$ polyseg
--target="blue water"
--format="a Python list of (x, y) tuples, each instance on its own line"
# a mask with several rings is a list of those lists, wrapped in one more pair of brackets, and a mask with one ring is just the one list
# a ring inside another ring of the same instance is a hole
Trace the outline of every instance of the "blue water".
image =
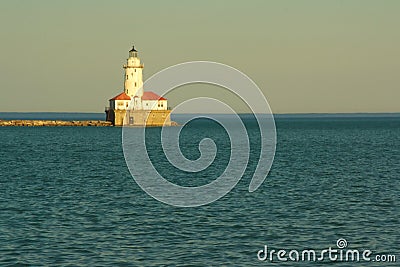
[[(277, 153), (271, 172), (262, 186), (253, 193), (248, 193), (248, 185), (257, 162), (259, 137), (256, 124), (249, 115), (244, 120), (251, 139), (251, 151), (250, 162), (245, 174), (237, 186), (223, 198), (211, 204), (195, 208), (179, 208), (160, 203), (144, 193), (134, 181), (126, 166), (121, 145), (121, 128), (105, 127), (0, 127), (0, 209), (0, 266), (266, 266), (272, 263), (257, 260), (257, 252), (266, 245), (272, 249), (311, 249), (320, 250), (336, 246), (336, 239), (345, 238), (350, 249), (370, 249), (375, 254), (393, 254), (397, 256), (397, 263), (293, 262), (285, 264), (278, 262), (274, 266), (315, 266), (331, 264), (338, 266), (397, 266), (400, 259), (400, 200), (400, 116), (291, 116), (277, 116)], [(197, 185), (209, 182), (222, 171), (228, 160), (229, 144), (223, 141), (227, 135), (217, 124), (200, 120), (186, 127), (182, 135), (182, 152), (189, 158), (198, 158), (197, 142), (204, 137), (216, 138), (220, 149), (215, 162), (197, 178), (195, 174), (185, 180), (178, 178), (185, 176), (176, 174), (177, 169), (167, 164), (163, 155), (150, 152), (154, 164), (175, 182), (185, 185)], [(159, 128), (149, 130), (150, 139), (159, 136)]]
[(0, 112), (0, 119), (7, 120), (105, 120), (105, 113), (70, 113), (50, 112), (37, 112), (33, 113), (21, 112)]

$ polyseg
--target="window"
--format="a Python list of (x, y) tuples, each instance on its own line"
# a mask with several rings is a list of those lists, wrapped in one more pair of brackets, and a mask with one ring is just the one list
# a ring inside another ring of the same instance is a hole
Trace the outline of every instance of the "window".
[(134, 72), (136, 72), (136, 69), (134, 69)]
[(136, 88), (137, 84), (135, 81), (135, 86)]
[(128, 75), (126, 75), (126, 79), (128, 79)]

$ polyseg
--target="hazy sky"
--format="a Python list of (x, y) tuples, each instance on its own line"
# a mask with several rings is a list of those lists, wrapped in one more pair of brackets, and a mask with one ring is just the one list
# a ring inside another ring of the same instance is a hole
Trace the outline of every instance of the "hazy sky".
[[(345, 112), (400, 112), (400, 0), (294, 1), (123, 1), (39, 1), (1, 0), (0, 5), (0, 111), (38, 111), (103, 112), (108, 99), (123, 90), (123, 69), (130, 47), (134, 43), (145, 66), (144, 73), (145, 79), (166, 67), (186, 61), (207, 60), (228, 64), (242, 71), (252, 78), (263, 91), (269, 102), (274, 113)], [(231, 98), (206, 86), (186, 86), (187, 90), (201, 94), (215, 94), (227, 99)], [(179, 93), (168, 95), (172, 106), (179, 101)]]

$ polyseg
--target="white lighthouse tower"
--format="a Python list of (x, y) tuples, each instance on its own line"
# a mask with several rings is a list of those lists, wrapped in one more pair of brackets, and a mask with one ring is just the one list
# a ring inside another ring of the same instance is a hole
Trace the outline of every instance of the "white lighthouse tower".
[(144, 92), (143, 85), (143, 65), (138, 57), (138, 51), (133, 47), (129, 52), (129, 56), (126, 65), (122, 66), (125, 70), (124, 79), (124, 91), (109, 100), (109, 106), (105, 109), (107, 121), (111, 121), (116, 126), (128, 125), (137, 126), (158, 126), (171, 125), (170, 115), (171, 111), (168, 107), (167, 99), (151, 91)]
[(137, 50), (133, 46), (129, 53), (129, 57), (127, 60), (127, 64), (122, 67), (125, 69), (124, 86), (124, 92), (133, 99), (136, 96), (140, 98), (143, 96), (143, 78), (142, 71), (144, 66), (141, 64), (140, 60), (137, 55), (138, 54)]

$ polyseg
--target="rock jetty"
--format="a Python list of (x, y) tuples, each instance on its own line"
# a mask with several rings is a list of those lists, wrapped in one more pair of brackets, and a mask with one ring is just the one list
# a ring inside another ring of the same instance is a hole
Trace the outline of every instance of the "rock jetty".
[(82, 121), (72, 121), (52, 120), (0, 120), (0, 126), (92, 126), (99, 127), (112, 126), (112, 123), (107, 121), (94, 120)]

